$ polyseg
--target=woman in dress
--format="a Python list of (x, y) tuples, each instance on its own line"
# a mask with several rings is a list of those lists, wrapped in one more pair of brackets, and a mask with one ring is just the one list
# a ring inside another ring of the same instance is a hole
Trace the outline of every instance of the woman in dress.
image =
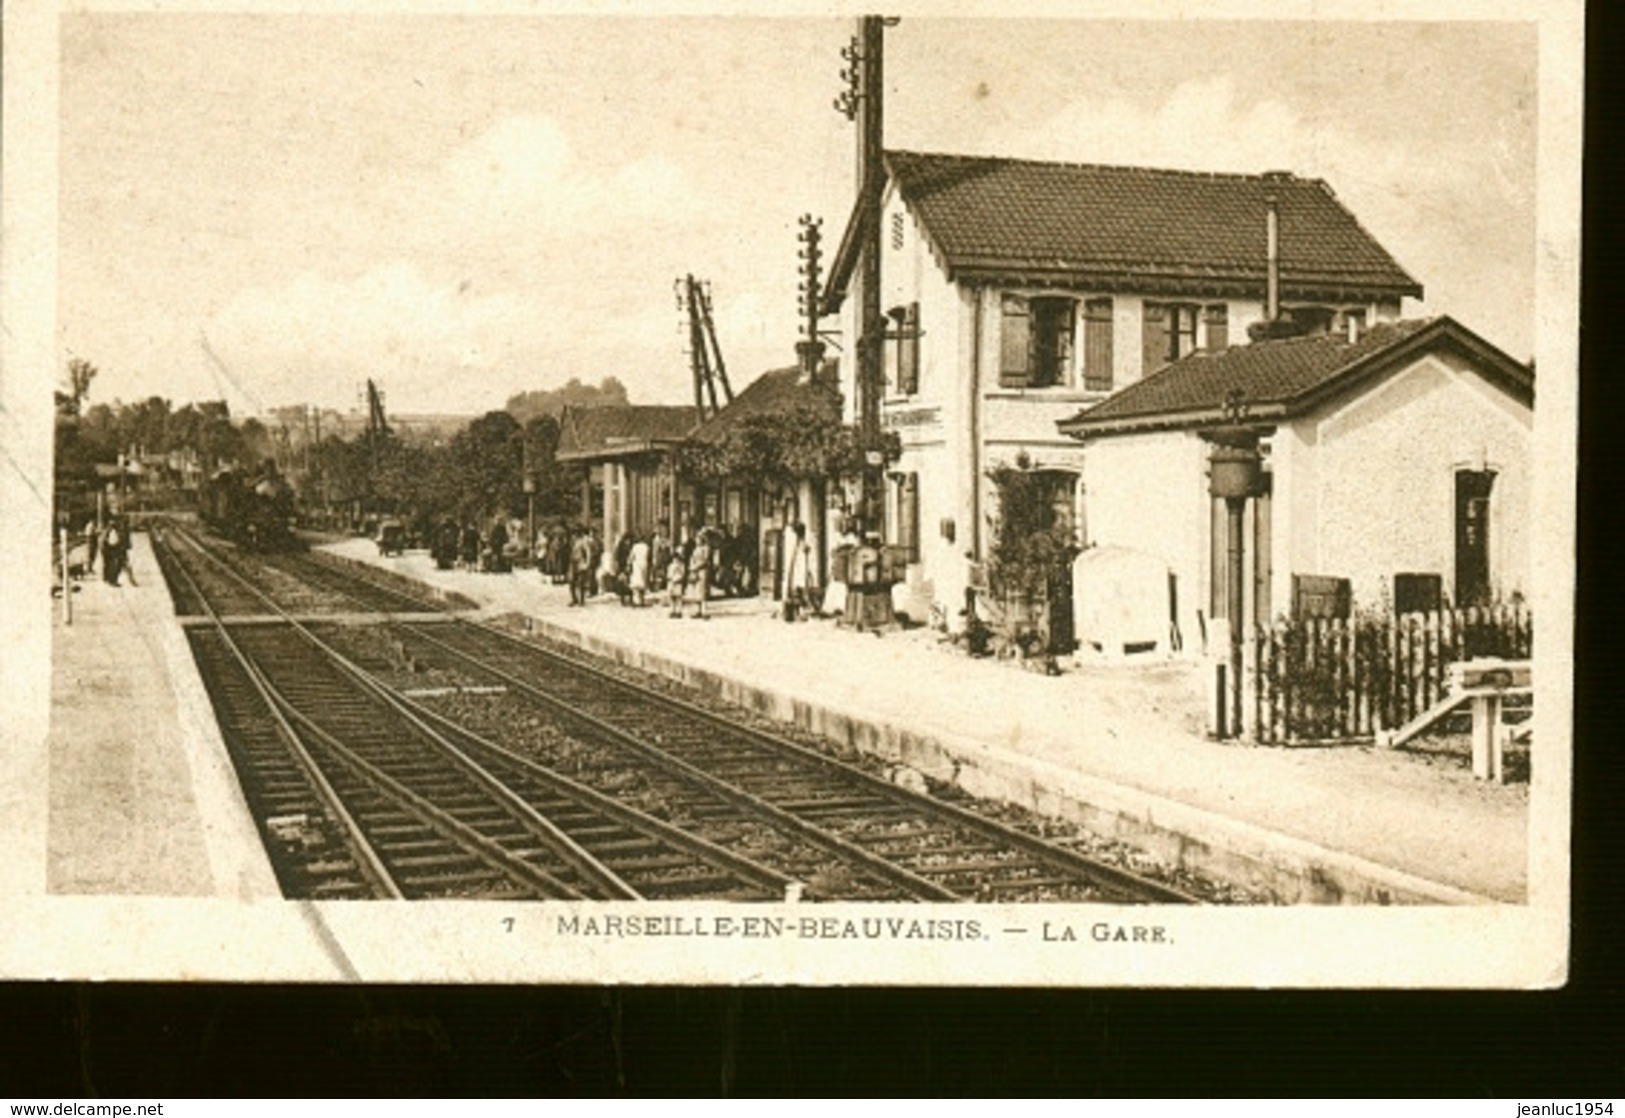
[(640, 535), (634, 539), (629, 551), (628, 560), (629, 571), (627, 575), (630, 593), (635, 606), (640, 608), (646, 605), (646, 593), (648, 589), (651, 551), (649, 541)]

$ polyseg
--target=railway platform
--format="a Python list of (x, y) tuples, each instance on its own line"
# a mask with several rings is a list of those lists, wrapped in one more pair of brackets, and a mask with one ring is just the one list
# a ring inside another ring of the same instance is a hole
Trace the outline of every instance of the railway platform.
[(371, 540), (355, 538), (323, 547), (337, 557), (384, 568), (478, 602), (484, 614), (518, 613), (537, 632), (660, 674), (896, 762), (900, 781), (915, 773), (1076, 822), (1144, 848), (1166, 861), (1227, 878), (1288, 903), (1523, 903), (1527, 898), (1528, 786), (1487, 784), (1458, 769), (1375, 748), (1289, 749), (1214, 742), (1202, 732), (1202, 678), (1190, 664), (1075, 665), (1056, 678), (965, 656), (925, 628), (877, 636), (843, 630), (827, 619), (786, 624), (767, 600), (714, 601), (707, 621), (669, 619), (662, 605), (630, 610), (607, 598), (570, 608), (567, 590), (526, 569), (504, 574), (438, 570), (423, 552), (383, 557)]
[(281, 894), (239, 790), (210, 706), (145, 533), (134, 535), (130, 559), (137, 583), (113, 587), (97, 577), (78, 582), (70, 621), (65, 624), (59, 604), (53, 615), (47, 811), (46, 892), (58, 895), (143, 895), (216, 897), (243, 900), (275, 898)]

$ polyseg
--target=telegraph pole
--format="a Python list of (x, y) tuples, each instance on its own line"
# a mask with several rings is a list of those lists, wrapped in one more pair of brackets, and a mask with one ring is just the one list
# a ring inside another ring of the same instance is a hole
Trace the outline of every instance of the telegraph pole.
[(886, 21), (880, 16), (865, 16), (860, 20), (861, 36), (858, 65), (861, 78), (858, 106), (858, 179), (864, 206), (864, 233), (860, 263), (860, 334), (858, 348), (860, 391), (860, 428), (865, 454), (865, 468), (862, 475), (862, 513), (866, 532), (879, 532), (882, 522), (883, 478), (884, 463), (880, 449), (880, 409), (884, 378), (885, 320), (880, 307), (881, 209), (885, 177), (883, 162), (883, 32)]
[(809, 382), (816, 376), (821, 363), (824, 347), (819, 335), (819, 305), (822, 298), (821, 259), (821, 221), (807, 212), (799, 220), (802, 230), (798, 237), (802, 247), (797, 253), (801, 261), (800, 303), (799, 308), (804, 319), (803, 336), (796, 346), (802, 380)]
[(865, 540), (857, 558), (861, 573), (849, 586), (848, 620), (858, 628), (881, 631), (895, 625), (891, 596), (894, 575), (883, 560), (885, 553), (872, 543), (883, 530), (884, 453), (882, 447), (881, 405), (884, 383), (884, 349), (887, 325), (880, 306), (882, 207), (886, 174), (884, 166), (883, 47), (884, 27), (897, 24), (897, 19), (871, 15), (859, 19), (858, 34), (841, 53), (848, 65), (841, 75), (847, 86), (836, 99), (836, 108), (857, 124), (858, 324), (856, 386), (858, 400), (859, 442), (863, 452), (858, 510)]

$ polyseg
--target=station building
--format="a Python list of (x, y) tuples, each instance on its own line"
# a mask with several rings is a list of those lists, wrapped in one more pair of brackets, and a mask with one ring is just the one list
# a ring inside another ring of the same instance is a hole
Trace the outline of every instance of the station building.
[(825, 510), (846, 491), (840, 482), (767, 461), (765, 469), (752, 469), (749, 462), (725, 473), (701, 472), (691, 467), (707, 451), (770, 435), (757, 419), (839, 419), (841, 405), (834, 362), (826, 362), (812, 375), (797, 365), (766, 372), (748, 385), (724, 407), (704, 418), (694, 407), (625, 405), (567, 409), (562, 415), (557, 460), (585, 467), (581, 505), (587, 522), (599, 528), (610, 545), (625, 533), (650, 533), (658, 523), (674, 541), (686, 539), (701, 525), (749, 538), (758, 566), (751, 583), (762, 596), (780, 597), (785, 537), (794, 523), (803, 523), (814, 555), (827, 562)]
[(658, 523), (676, 538), (679, 528), (694, 519), (693, 495), (684, 493), (677, 474), (675, 452), (698, 422), (698, 411), (690, 406), (616, 405), (565, 409), (561, 416), (556, 461), (585, 467), (581, 505), (584, 520), (601, 528), (603, 539), (611, 546), (626, 532), (650, 532)]
[[(1056, 518), (1072, 525), (1080, 546), (1094, 542), (1085, 487), (1102, 474), (1085, 465), (1091, 449), (1056, 426), (1195, 352), (1217, 353), (1249, 343), (1249, 329), (1263, 322), (1273, 274), (1280, 313), (1303, 331), (1340, 332), (1398, 320), (1405, 298), (1421, 298), (1422, 289), (1322, 182), (1285, 173), (1222, 174), (888, 151), (881, 211), (880, 302), (888, 316), (882, 424), (901, 437), (902, 457), (889, 467), (885, 535), (909, 556), (907, 579), (893, 592), (897, 609), (920, 621), (933, 615), (953, 628), (967, 583), (988, 548), (994, 493), (987, 472), (1003, 463), (1040, 471), (1052, 486)], [(824, 308), (842, 316), (842, 336), (858, 338), (857, 265), (867, 230), (859, 207), (830, 266)], [(851, 417), (857, 408), (856, 361), (842, 360), (842, 394)], [(1132, 491), (1158, 482), (1130, 476), (1117, 479)]]

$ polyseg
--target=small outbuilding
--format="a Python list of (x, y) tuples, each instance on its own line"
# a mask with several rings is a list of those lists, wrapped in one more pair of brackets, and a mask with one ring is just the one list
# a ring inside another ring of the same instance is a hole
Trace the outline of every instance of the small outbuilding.
[[(1057, 425), (1084, 445), (1083, 518), (1086, 545), (1123, 549), (1170, 573), (1168, 594), (1147, 596), (1157, 614), (1127, 627), (1151, 632), (1172, 622), (1171, 642), (1193, 651), (1202, 647), (1210, 618), (1263, 625), (1279, 615), (1333, 615), (1359, 608), (1403, 609), (1472, 605), (1522, 597), (1530, 577), (1531, 471), (1534, 371), (1447, 316), (1196, 352)], [(1211, 495), (1208, 475), (1215, 433), (1240, 422), (1258, 435), (1263, 476), (1242, 517), (1242, 602), (1230, 603), (1231, 524), (1225, 501)], [(1079, 587), (1085, 601), (1101, 596)]]
[(692, 513), (691, 500), (680, 493), (673, 454), (700, 420), (696, 409), (687, 406), (615, 405), (566, 409), (561, 415), (557, 461), (585, 466), (582, 501), (583, 520), (600, 527), (603, 539), (612, 543), (626, 532), (647, 533), (658, 524), (674, 535)]

